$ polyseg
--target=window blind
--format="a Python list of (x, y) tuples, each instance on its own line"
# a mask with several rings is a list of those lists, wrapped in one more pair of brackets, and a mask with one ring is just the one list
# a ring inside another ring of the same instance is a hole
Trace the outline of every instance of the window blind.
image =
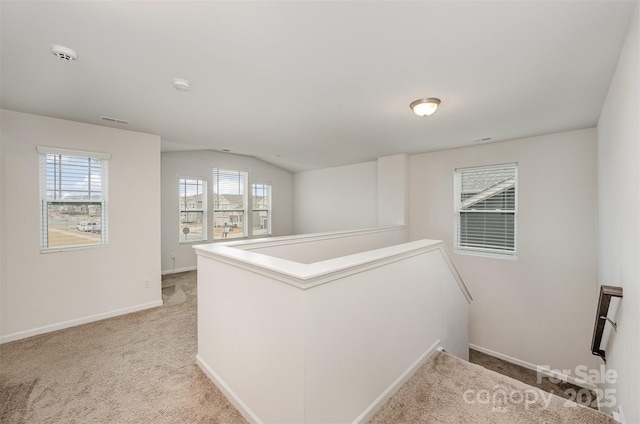
[(38, 147), (40, 155), (40, 170), (41, 227), (40, 236), (42, 251), (57, 250), (107, 244), (108, 225), (107, 216), (107, 208), (108, 154), (83, 152), (52, 148)]
[(517, 168), (515, 164), (491, 167), (456, 169), (456, 193), (457, 233), (456, 248), (464, 250), (472, 250), (512, 255), (516, 254), (517, 192)]
[(179, 205), (180, 211), (179, 240), (182, 242), (190, 242), (207, 240), (206, 227), (206, 212), (207, 208), (206, 195), (206, 181), (201, 179), (179, 178)]
[(263, 236), (271, 234), (271, 185), (265, 184), (252, 184), (252, 207), (253, 211), (252, 216), (252, 236)]
[(247, 192), (247, 173), (242, 171), (213, 168), (214, 235), (214, 239), (244, 237), (247, 235), (246, 223)]

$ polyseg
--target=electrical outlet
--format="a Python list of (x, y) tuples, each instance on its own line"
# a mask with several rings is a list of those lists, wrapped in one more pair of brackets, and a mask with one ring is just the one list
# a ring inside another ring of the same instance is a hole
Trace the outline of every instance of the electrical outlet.
[(150, 288), (150, 284), (149, 280), (145, 280), (144, 283), (144, 288)]

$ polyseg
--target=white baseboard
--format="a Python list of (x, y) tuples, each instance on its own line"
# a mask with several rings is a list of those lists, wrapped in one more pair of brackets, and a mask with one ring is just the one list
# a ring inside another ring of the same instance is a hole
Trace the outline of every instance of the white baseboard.
[(440, 345), (440, 340), (436, 340), (432, 346), (431, 346), (384, 391), (351, 423), (354, 424), (367, 423), (384, 404), (410, 379), (421, 365), (436, 351), (445, 351)]
[(261, 420), (243, 401), (222, 379), (198, 354), (196, 357), (196, 362), (202, 370), (214, 383), (223, 393), (227, 398), (238, 410), (249, 423), (254, 424), (264, 424)]
[[(440, 340), (438, 340), (430, 347), (385, 390), (354, 420), (352, 424), (363, 424), (369, 421), (375, 414), (413, 375), (422, 364), (437, 350), (443, 350), (440, 346)], [(244, 402), (198, 354), (195, 361), (203, 371), (223, 393), (238, 410), (249, 423), (256, 424), (264, 424), (260, 419)]]
[(187, 267), (169, 270), (161, 271), (161, 275), (165, 275), (178, 273), (192, 271), (197, 269), (197, 266), (190, 266), (192, 267)]
[(3, 336), (0, 336), (0, 344), (6, 343), (46, 333), (72, 327), (104, 319), (126, 314), (152, 308), (164, 305), (163, 304), (162, 300), (155, 301), (116, 310), (80, 318), (41, 327), (29, 330), (18, 332)]
[(556, 371), (550, 370), (525, 361), (488, 349), (473, 344), (469, 344), (470, 348), (483, 353), (496, 357), (505, 361), (543, 374), (549, 377), (571, 383), (583, 388), (594, 391), (598, 388), (592, 384), (568, 375), (562, 374)]

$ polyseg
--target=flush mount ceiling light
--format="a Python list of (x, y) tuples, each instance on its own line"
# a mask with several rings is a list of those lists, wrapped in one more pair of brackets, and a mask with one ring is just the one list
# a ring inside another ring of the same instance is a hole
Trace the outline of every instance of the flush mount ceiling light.
[(190, 91), (190, 83), (186, 80), (178, 78), (174, 79), (173, 78), (172, 84), (175, 89), (179, 91)]
[(62, 46), (56, 45), (52, 45), (51, 50), (52, 54), (64, 61), (71, 62), (69, 61), (77, 60), (77, 53), (73, 50), (69, 48)]
[(434, 113), (438, 107), (441, 102), (439, 98), (424, 98), (413, 101), (410, 105), (410, 107), (416, 115), (423, 117), (424, 116), (428, 116)]

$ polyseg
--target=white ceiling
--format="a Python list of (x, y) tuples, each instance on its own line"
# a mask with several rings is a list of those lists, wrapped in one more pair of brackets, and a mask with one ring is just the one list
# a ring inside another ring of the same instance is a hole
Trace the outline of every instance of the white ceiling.
[[(163, 138), (163, 151), (198, 149), (224, 150), (254, 156), (294, 171), (362, 162), (386, 155), (432, 151), (474, 144), (473, 140), (489, 137), (496, 141), (595, 126), (626, 35), (632, 12), (638, 1), (382, 1), (195, 2), (1, 1), (1, 108), (156, 134)], [(409, 102), (422, 97), (439, 97), (443, 104), (432, 117), (418, 118), (409, 110)], [(51, 44), (64, 45), (78, 51), (79, 61), (66, 63), (51, 55)], [(170, 85), (173, 78), (185, 78), (193, 84), (190, 92), (178, 92)], [(102, 115), (130, 121), (129, 125), (108, 123), (98, 118)]]

